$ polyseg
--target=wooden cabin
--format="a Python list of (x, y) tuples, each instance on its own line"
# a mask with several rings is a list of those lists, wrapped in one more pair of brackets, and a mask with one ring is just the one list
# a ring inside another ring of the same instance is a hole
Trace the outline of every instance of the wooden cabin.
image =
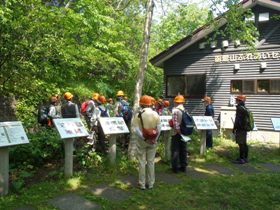
[[(239, 40), (230, 40), (219, 36), (213, 40), (215, 29), (210, 25), (206, 25), (194, 31), (192, 35), (186, 37), (176, 43), (150, 60), (152, 64), (163, 69), (164, 73), (164, 85), (163, 96), (171, 100), (179, 93), (185, 96), (187, 100), (185, 106), (192, 115), (203, 115), (204, 109), (200, 99), (207, 95), (212, 97), (215, 111), (215, 120), (220, 119), (222, 109), (234, 110), (236, 106), (231, 106), (230, 99), (240, 94), (245, 94), (247, 97), (246, 105), (253, 113), (258, 132), (255, 138), (267, 140), (279, 140), (279, 133), (275, 132), (270, 118), (280, 118), (280, 19), (275, 19), (276, 15), (280, 15), (280, 1), (274, 0), (245, 0), (239, 5), (246, 9), (250, 9), (254, 14), (251, 19), (246, 21), (254, 21), (257, 28), (260, 34), (259, 40), (255, 43), (257, 49), (255, 53), (250, 52)], [(227, 23), (226, 19), (222, 16), (215, 19), (218, 30), (223, 30)], [(212, 36), (213, 42), (210, 41)]]

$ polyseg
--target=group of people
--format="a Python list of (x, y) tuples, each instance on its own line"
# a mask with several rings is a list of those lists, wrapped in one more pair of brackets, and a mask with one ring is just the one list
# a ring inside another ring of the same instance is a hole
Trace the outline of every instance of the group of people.
[[(123, 117), (128, 126), (131, 123), (131, 128), (137, 136), (137, 157), (139, 165), (139, 179), (138, 181), (140, 189), (153, 188), (155, 181), (155, 173), (154, 164), (157, 142), (161, 132), (161, 128), (160, 115), (172, 115), (171, 147), (165, 149), (170, 149), (171, 153), (171, 168), (174, 173), (182, 172), (186, 172), (187, 162), (187, 143), (182, 140), (180, 125), (182, 122), (182, 116), (185, 109), (184, 107), (185, 99), (183, 95), (177, 95), (173, 100), (173, 107), (171, 113), (169, 100), (155, 100), (152, 96), (144, 95), (141, 97), (139, 102), (140, 106), (139, 111), (135, 113), (133, 122), (130, 121), (132, 116), (126, 116), (122, 110), (129, 105), (123, 91), (119, 90), (116, 95), (116, 104), (110, 97), (108, 100), (103, 96), (97, 93), (93, 93), (92, 97), (87, 101), (84, 113), (78, 108), (77, 104), (72, 102), (73, 95), (69, 92), (64, 93), (64, 98), (66, 102), (61, 106), (61, 117), (57, 112), (56, 107), (57, 97), (53, 95), (50, 99), (49, 117), (52, 119), (60, 117), (65, 118), (73, 118), (80, 117), (81, 113), (84, 117), (91, 133), (96, 131), (103, 152), (105, 152), (105, 136), (99, 122), (99, 117)], [(245, 118), (246, 113), (244, 111), (246, 96), (242, 95), (236, 97), (237, 108), (233, 131), (236, 137), (236, 141), (239, 146), (240, 156), (233, 162), (243, 164), (248, 162), (247, 132), (244, 128)], [(212, 103), (211, 97), (205, 96), (202, 100), (205, 106), (205, 116), (210, 116), (214, 117), (214, 109)], [(206, 130), (206, 147), (209, 149), (213, 147), (213, 143), (212, 130)]]

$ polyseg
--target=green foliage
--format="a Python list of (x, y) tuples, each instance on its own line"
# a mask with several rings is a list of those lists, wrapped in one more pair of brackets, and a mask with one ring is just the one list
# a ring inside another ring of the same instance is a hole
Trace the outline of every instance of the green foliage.
[(38, 167), (42, 166), (45, 162), (53, 162), (60, 161), (62, 157), (63, 153), (62, 149), (63, 147), (63, 143), (58, 134), (56, 130), (51, 128), (41, 127), (37, 132), (33, 133), (28, 133), (28, 138), (30, 142), (29, 144), (16, 147), (12, 147), (10, 151), (10, 164), (11, 168), (14, 168), (25, 165), (30, 165)]
[(85, 144), (87, 143), (80, 142), (78, 148), (76, 148), (76, 159), (78, 166), (82, 168), (83, 169), (88, 169), (96, 167), (100, 167), (103, 162), (104, 164), (104, 159), (101, 155), (97, 153), (93, 147), (93, 145)]
[(201, 26), (205, 24), (208, 17), (208, 8), (201, 8), (200, 4), (192, 3), (187, 5), (181, 4), (173, 11), (171, 12), (165, 17), (159, 23), (154, 26), (153, 30), (152, 43), (151, 41), (152, 49), (152, 54), (156, 54), (168, 48), (169, 46), (174, 44), (186, 36), (190, 35), (196, 29)]

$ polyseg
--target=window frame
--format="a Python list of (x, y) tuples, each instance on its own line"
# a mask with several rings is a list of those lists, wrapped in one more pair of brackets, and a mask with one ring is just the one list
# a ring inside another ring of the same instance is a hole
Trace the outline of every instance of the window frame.
[[(169, 90), (168, 81), (169, 77), (184, 77), (184, 85), (185, 89), (181, 92), (179, 93), (181, 94), (185, 97), (190, 98), (201, 98), (205, 95), (206, 91), (206, 74), (204, 73), (200, 74), (193, 74), (175, 75), (166, 75), (165, 86), (165, 96), (168, 98), (172, 98), (176, 96), (177, 95), (169, 95)], [(202, 79), (204, 84), (203, 85), (203, 90), (202, 88), (201, 93), (192, 94), (188, 94), (188, 82), (187, 82), (189, 77), (193, 77), (191, 76), (201, 76), (201, 80)]]
[[(250, 80), (246, 79), (241, 80), (243, 79), (230, 80), (230, 93), (233, 94), (242, 94), (259, 95), (280, 95), (280, 87), (278, 91), (272, 91), (271, 89), (272, 81), (279, 81), (280, 83), (280, 78), (278, 79), (274, 78), (276, 79), (254, 79)], [(250, 92), (244, 90), (244, 83), (247, 81), (253, 81), (254, 83), (254, 91), (252, 92), (248, 91)], [(263, 81), (267, 81), (268, 83), (268, 91), (263, 91), (265, 92), (258, 91), (258, 87), (260, 82), (262, 82)], [(238, 92), (236, 92), (232, 91), (233, 86), (233, 82), (238, 82), (238, 81), (242, 83), (241, 86), (242, 86), (240, 91)]]

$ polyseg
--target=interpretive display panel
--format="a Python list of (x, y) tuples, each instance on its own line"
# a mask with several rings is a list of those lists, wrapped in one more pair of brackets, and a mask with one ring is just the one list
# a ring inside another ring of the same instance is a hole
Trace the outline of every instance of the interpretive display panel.
[(280, 131), (280, 118), (271, 118), (271, 119), (273, 126), (273, 127), (275, 131)]
[(103, 130), (103, 131), (105, 135), (110, 134), (116, 134), (129, 133), (128, 127), (127, 126), (123, 118), (121, 117), (101, 117), (99, 121)]
[(164, 131), (171, 130), (171, 128), (169, 124), (169, 120), (173, 119), (172, 118), (172, 116), (160, 116), (161, 126), (161, 131)]
[(217, 127), (212, 117), (210, 116), (193, 116), (193, 119), (195, 123), (196, 128), (199, 130), (210, 130), (217, 129)]
[(73, 138), (80, 137), (88, 136), (89, 135), (80, 118), (65, 118), (61, 119), (53, 119), (53, 121), (60, 135), (61, 139)]
[(26, 134), (21, 122), (17, 121), (13, 121), (15, 122), (1, 122), (0, 125), (0, 147), (13, 146), (11, 145), (25, 144), (29, 143), (29, 141)]

